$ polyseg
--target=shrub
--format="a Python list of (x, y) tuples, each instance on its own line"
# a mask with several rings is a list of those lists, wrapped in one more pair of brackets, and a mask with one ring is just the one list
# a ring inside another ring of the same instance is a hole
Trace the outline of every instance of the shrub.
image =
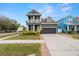
[(70, 29), (72, 31), (68, 31), (69, 34), (76, 34), (78, 32), (74, 31), (74, 27), (72, 25)]
[(41, 33), (34, 31), (24, 31), (19, 35), (39, 35)]
[(70, 31), (68, 31), (68, 34), (72, 34), (72, 32)]
[(68, 31), (68, 34), (76, 34), (78, 32), (74, 31)]

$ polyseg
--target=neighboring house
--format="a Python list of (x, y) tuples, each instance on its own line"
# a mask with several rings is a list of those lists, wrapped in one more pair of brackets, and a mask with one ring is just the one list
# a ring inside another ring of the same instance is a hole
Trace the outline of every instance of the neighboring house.
[(79, 17), (76, 17), (68, 16), (66, 17), (65, 17), (57, 21), (58, 25), (58, 29), (62, 29), (62, 32), (66, 32), (74, 30), (72, 31), (78, 31), (79, 29)]
[(57, 33), (57, 23), (50, 17), (45, 18), (41, 18), (42, 15), (37, 11), (35, 10), (33, 10), (27, 14), (28, 19), (27, 23), (28, 27), (28, 31), (42, 31), (42, 33)]
[(23, 28), (25, 27), (21, 26), (20, 27), (19, 26), (17, 30), (18, 32), (23, 31)]

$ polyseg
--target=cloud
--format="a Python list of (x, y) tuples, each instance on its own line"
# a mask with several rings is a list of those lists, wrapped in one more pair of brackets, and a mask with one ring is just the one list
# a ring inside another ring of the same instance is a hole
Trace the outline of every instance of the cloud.
[[(28, 6), (28, 10), (30, 10), (26, 12), (28, 12), (32, 10), (33, 9), (34, 9), (41, 13), (42, 14), (42, 18), (43, 17), (53, 16), (51, 15), (55, 13), (52, 11), (54, 11), (54, 7), (52, 5), (45, 3), (47, 4), (33, 4)], [(53, 12), (53, 13), (52, 13), (52, 12)]]
[(62, 6), (69, 6), (71, 4), (69, 3), (62, 3), (58, 5)]
[(65, 12), (70, 10), (73, 9), (69, 6), (65, 6), (67, 7), (61, 7), (61, 11)]
[(44, 12), (47, 13), (51, 13), (53, 11), (53, 7), (49, 5), (45, 5), (44, 8)]
[[(1, 11), (0, 14), (1, 16), (5, 16), (9, 18), (14, 19), (18, 21), (19, 21), (18, 15), (16, 13), (16, 15), (13, 13), (8, 12), (4, 11)], [(19, 15), (19, 17), (20, 17), (20, 16)]]
[(51, 6), (47, 4), (42, 6), (44, 7), (38, 10), (41, 14), (42, 13), (43, 16), (49, 15), (50, 17), (50, 13), (51, 15), (54, 10), (55, 9)]
[(44, 5), (42, 9), (39, 10), (40, 12), (45, 13), (49, 13), (53, 10), (52, 6), (51, 6), (47, 4), (48, 5)]
[(3, 11), (2, 12), (1, 10), (0, 15), (5, 16), (11, 18), (13, 18), (18, 19), (16, 15), (12, 13)]
[(1, 15), (8, 16), (8, 17), (13, 15), (10, 13), (1, 11), (0, 14)]
[(59, 7), (62, 12), (66, 12), (71, 10), (72, 8), (69, 3), (64, 3), (59, 5), (61, 6)]

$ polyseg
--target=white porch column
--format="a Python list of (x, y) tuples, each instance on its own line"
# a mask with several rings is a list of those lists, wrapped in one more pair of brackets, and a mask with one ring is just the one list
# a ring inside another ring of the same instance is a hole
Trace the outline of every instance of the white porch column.
[(77, 31), (77, 25), (75, 25), (74, 30), (75, 31)]
[(41, 23), (40, 25), (40, 32), (41, 30)]
[[(41, 23), (40, 25), (40, 32), (41, 30)], [(40, 23), (41, 21), (41, 15), (40, 17)]]
[(67, 25), (67, 31), (69, 31), (69, 25)]
[(35, 31), (35, 25), (33, 25), (33, 31)]
[(29, 26), (27, 26), (27, 31), (29, 31)]
[(35, 16), (33, 16), (33, 23), (35, 19)]
[(41, 15), (40, 17), (40, 23), (41, 21)]

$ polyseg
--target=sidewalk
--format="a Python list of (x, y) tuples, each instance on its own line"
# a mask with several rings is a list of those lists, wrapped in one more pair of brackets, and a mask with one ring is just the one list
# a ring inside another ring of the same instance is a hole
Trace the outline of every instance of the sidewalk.
[(49, 54), (48, 49), (44, 40), (41, 38), (43, 40), (28, 40), (30, 39), (26, 40), (19, 40), (21, 39), (17, 40), (3, 40), (11, 37), (17, 36), (18, 35), (13, 35), (11, 36), (5, 37), (0, 39), (0, 44), (15, 44), (24, 43), (28, 43), (26, 44), (31, 43), (41, 43), (41, 52), (42, 56), (48, 56)]
[(9, 38), (16, 36), (19, 36), (17, 35), (11, 35), (13, 36), (9, 36), (2, 38), (0, 38), (0, 44), (4, 44), (13, 43), (44, 43), (44, 40), (28, 40), (30, 39), (26, 40), (20, 40), (22, 39), (16, 40), (3, 40)]
[(17, 43), (44, 43), (44, 41), (42, 40), (0, 40), (0, 44), (6, 44)]

